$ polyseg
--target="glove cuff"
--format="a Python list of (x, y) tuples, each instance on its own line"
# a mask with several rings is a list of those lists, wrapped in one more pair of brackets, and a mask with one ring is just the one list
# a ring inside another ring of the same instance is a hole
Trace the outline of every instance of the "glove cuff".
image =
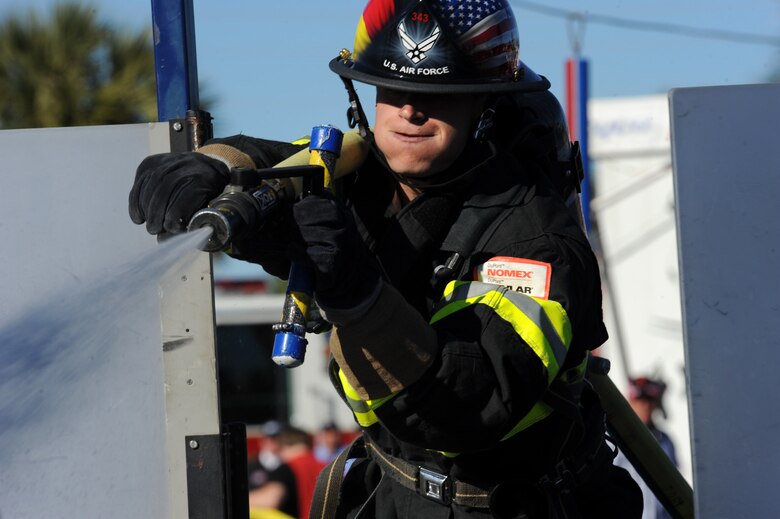
[(362, 298), (358, 304), (349, 308), (331, 308), (327, 306), (328, 302), (324, 302), (315, 294), (318, 306), (325, 319), (333, 324), (342, 325), (357, 321), (367, 314), (379, 297), (382, 291), (383, 281), (378, 276), (373, 287), (367, 287), (367, 297)]
[(249, 168), (256, 169), (256, 165), (250, 156), (236, 148), (225, 144), (217, 143), (204, 145), (196, 151), (207, 156), (220, 161), (226, 165), (228, 169), (239, 168)]
[(371, 310), (360, 319), (345, 325), (336, 325), (335, 333), (331, 336), (331, 349), (335, 359), (352, 387), (363, 400), (378, 399), (397, 393), (417, 381), (433, 363), (439, 348), (436, 333), (421, 315), (404, 300), (402, 295), (390, 285), (382, 283), (382, 288)]

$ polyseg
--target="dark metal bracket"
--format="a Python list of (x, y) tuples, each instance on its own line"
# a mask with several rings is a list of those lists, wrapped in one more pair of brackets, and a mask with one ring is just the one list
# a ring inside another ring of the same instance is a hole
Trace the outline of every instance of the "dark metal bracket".
[(189, 519), (232, 519), (249, 517), (246, 438), (245, 424), (223, 424), (223, 433), (216, 435), (194, 435), (185, 437), (187, 476), (188, 515)]
[(178, 153), (188, 151), (195, 151), (207, 141), (213, 137), (212, 117), (208, 112), (200, 110), (187, 110), (185, 119), (170, 119), (169, 124), (170, 147), (171, 152)]

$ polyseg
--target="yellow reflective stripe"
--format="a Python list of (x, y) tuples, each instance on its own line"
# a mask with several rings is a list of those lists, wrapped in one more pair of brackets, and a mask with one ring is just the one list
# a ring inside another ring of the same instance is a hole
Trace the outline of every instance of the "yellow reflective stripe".
[(558, 372), (567, 352), (566, 344), (561, 344), (559, 335), (545, 334), (542, 328), (525, 312), (515, 306), (505, 298), (494, 309), (498, 315), (511, 324), (516, 333), (526, 342), (540, 359), (548, 371), (548, 385), (552, 382)]
[(571, 326), (564, 308), (557, 302), (532, 297), (512, 292), (507, 292), (505, 288), (480, 282), (456, 282), (449, 282), (445, 289), (443, 299), (445, 303), (434, 315), (431, 320), (432, 324), (460, 310), (476, 304), (484, 304), (494, 309), (496, 313), (512, 326), (516, 333), (528, 344), (543, 363), (548, 373), (548, 385), (554, 379), (565, 359), (571, 340)]
[[(485, 298), (492, 297), (495, 291), (496, 286), (479, 283), (480, 284), (461, 281), (450, 281), (444, 289), (443, 301), (448, 303), (439, 308), (430, 320), (430, 325), (462, 309), (481, 302)], [(485, 302), (489, 306), (489, 302)]]
[(378, 418), (373, 411), (394, 397), (395, 393), (375, 400), (362, 400), (355, 389), (349, 383), (342, 369), (338, 369), (338, 376), (348, 403), (360, 426), (364, 427), (368, 427), (378, 422)]
[[(554, 410), (548, 405), (542, 402), (537, 402), (525, 417), (518, 422), (500, 441), (505, 441), (522, 431), (548, 417)], [(445, 457), (454, 458), (460, 454), (456, 452), (434, 451), (445, 456)]]
[(553, 409), (546, 404), (540, 401), (535, 404), (526, 416), (517, 423), (501, 440), (502, 441), (506, 440), (525, 429), (547, 417), (552, 413)]
[(451, 458), (457, 457), (460, 453), (456, 452), (440, 451), (433, 451), (431, 452), (436, 452), (446, 457)]
[(291, 142), (291, 144), (296, 145), (298, 145), (309, 144), (311, 139), (310, 136), (305, 136)]

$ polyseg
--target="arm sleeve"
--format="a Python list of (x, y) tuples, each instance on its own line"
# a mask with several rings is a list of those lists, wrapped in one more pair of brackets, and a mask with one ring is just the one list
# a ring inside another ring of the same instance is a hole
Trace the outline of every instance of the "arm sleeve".
[[(451, 283), (431, 324), (436, 344), (428, 367), (399, 391), (390, 395), (372, 395), (367, 406), (376, 418), (399, 439), (430, 449), (454, 452), (468, 451), (505, 438), (549, 415), (551, 410), (540, 407), (540, 399), (553, 379), (567, 367), (584, 359), (584, 351), (575, 351), (574, 344), (587, 342), (577, 334), (592, 334), (599, 326), (587, 321), (600, 314), (600, 293), (598, 289), (598, 271), (589, 248), (579, 251), (563, 237), (543, 234), (532, 242), (506, 248), (500, 253), (550, 262), (553, 268), (549, 300), (543, 300), (511, 292), (502, 287), (476, 282)], [(352, 364), (354, 348), (342, 348), (343, 363)], [(388, 329), (405, 329), (406, 323), (388, 319), (385, 325)], [(362, 372), (353, 372), (344, 382), (364, 379)], [(362, 348), (372, 352), (380, 343), (369, 343), (364, 339)], [(599, 313), (588, 311), (590, 305), (598, 305)], [(395, 349), (394, 353), (399, 358), (403, 352)], [(403, 365), (404, 361), (397, 357), (396, 363)]]

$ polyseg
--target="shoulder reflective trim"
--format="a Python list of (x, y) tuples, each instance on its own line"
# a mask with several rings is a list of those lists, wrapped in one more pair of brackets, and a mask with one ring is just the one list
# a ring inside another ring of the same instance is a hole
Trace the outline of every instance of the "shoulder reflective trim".
[(311, 139), (309, 136), (308, 136), (297, 139), (291, 142), (291, 144), (296, 145), (298, 145), (309, 144)]
[(513, 429), (502, 438), (501, 441), (505, 441), (523, 430), (540, 421), (550, 415), (554, 411), (551, 407), (542, 402), (537, 402), (525, 417), (518, 422)]
[(510, 324), (518, 335), (527, 343), (540, 359), (548, 372), (548, 385), (555, 378), (565, 359), (571, 340), (571, 325), (564, 308), (558, 302), (531, 297), (526, 295), (507, 291), (506, 287), (478, 282), (450, 282), (444, 290), (443, 304), (430, 320), (432, 324), (460, 310), (476, 304), (484, 304), (492, 308), (503, 319)]
[(363, 400), (358, 396), (357, 392), (348, 381), (343, 371), (339, 368), (338, 373), (339, 380), (342, 386), (347, 402), (360, 426), (364, 427), (368, 427), (378, 422), (378, 418), (373, 411), (395, 396), (394, 394), (375, 400)]

